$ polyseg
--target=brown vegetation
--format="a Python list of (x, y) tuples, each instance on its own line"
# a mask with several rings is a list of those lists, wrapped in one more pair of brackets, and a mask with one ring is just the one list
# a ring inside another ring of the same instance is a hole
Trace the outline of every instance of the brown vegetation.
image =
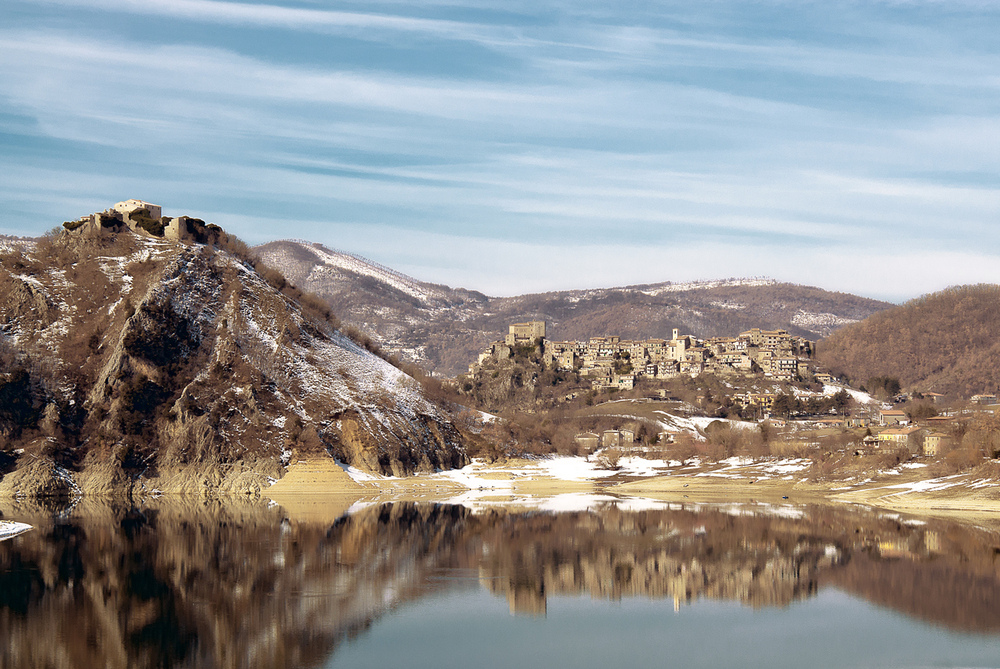
[(874, 377), (896, 377), (905, 389), (964, 396), (996, 390), (998, 386), (996, 371), (1000, 366), (1000, 342), (995, 334), (1000, 331), (1000, 285), (975, 285), (950, 288), (876, 314), (859, 323), (845, 327), (821, 342), (818, 348), (818, 360), (836, 372), (845, 374), (858, 384)]

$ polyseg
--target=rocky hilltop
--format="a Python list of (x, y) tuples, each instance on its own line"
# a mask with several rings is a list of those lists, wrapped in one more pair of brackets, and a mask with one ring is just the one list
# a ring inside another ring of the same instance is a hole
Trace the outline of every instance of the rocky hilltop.
[(444, 411), (426, 398), (417, 382), (342, 333), (328, 306), (292, 287), (282, 276), (253, 262), (244, 245), (216, 230), (213, 244), (183, 243), (141, 231), (106, 229), (91, 225), (93, 235), (67, 231), (41, 240), (32, 247), (9, 248), (0, 260), (0, 495), (137, 492), (256, 492), (282, 474), (289, 459), (322, 451), (368, 471), (396, 475), (464, 465), (463, 438)]
[(297, 285), (323, 297), (340, 317), (373, 336), (384, 349), (437, 373), (450, 376), (463, 372), (484, 348), (507, 331), (509, 323), (527, 320), (546, 320), (549, 340), (582, 340), (611, 333), (627, 339), (669, 338), (673, 327), (700, 337), (726, 336), (755, 327), (788, 330), (791, 334), (815, 340), (893, 305), (876, 300), (760, 278), (678, 283), (664, 283), (591, 290), (566, 291), (498, 298), (466, 290), (422, 282), (360, 257), (306, 242), (284, 240), (257, 246), (253, 250), (268, 264), (279, 269)]

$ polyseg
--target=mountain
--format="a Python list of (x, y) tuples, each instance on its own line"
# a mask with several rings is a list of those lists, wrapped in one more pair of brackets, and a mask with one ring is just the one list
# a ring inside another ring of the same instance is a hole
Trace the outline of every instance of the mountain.
[(997, 371), (1000, 366), (1000, 285), (975, 285), (950, 288), (873, 315), (861, 322), (844, 327), (822, 342), (818, 348), (818, 358), (833, 371), (846, 374), (858, 383), (864, 383), (873, 376), (898, 377), (904, 389), (964, 396), (986, 391), (995, 392), (1000, 382)]
[(326, 299), (338, 316), (374, 337), (384, 349), (437, 373), (450, 376), (463, 372), (488, 344), (504, 336), (510, 323), (531, 319), (546, 319), (549, 340), (580, 340), (613, 333), (626, 338), (670, 338), (672, 328), (701, 337), (729, 335), (754, 327), (783, 328), (796, 335), (816, 340), (892, 305), (884, 302), (761, 278), (641, 285), (607, 289), (564, 291), (502, 298), (489, 297), (477, 292), (422, 282), (357, 256), (307, 242), (286, 240), (257, 246), (253, 250), (265, 263), (278, 269), (295, 284)]
[(427, 399), (416, 381), (345, 335), (326, 305), (294, 288), (276, 272), (253, 264), (243, 244), (222, 234), (218, 246), (186, 244), (124, 230), (115, 232), (112, 227), (87, 234), (67, 232), (0, 255), (0, 475), (0, 493), (58, 494), (78, 490), (95, 493), (129, 490), (206, 491), (225, 490), (252, 493), (281, 475), (289, 459), (310, 452), (326, 452), (369, 471), (397, 475), (465, 464), (462, 436), (443, 410)]

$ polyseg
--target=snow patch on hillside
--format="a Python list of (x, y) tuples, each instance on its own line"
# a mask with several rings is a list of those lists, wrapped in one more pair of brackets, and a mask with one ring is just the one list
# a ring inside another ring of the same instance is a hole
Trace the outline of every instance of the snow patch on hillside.
[(831, 396), (845, 389), (857, 403), (866, 405), (873, 404), (877, 404), (881, 405), (881, 403), (874, 399), (870, 394), (844, 386), (831, 384), (826, 384), (823, 389), (823, 394), (827, 396)]
[(686, 417), (673, 414), (660, 410), (653, 412), (660, 416), (659, 422), (663, 430), (673, 432), (686, 432), (698, 439), (703, 439), (702, 434), (705, 428), (713, 422), (719, 422), (727, 424), (734, 428), (745, 429), (752, 429), (757, 427), (757, 423), (704, 416), (694, 416)]
[(433, 299), (443, 297), (436, 291), (432, 291), (413, 278), (362, 257), (341, 251), (333, 250), (306, 242), (295, 242), (301, 244), (309, 250), (323, 265), (348, 271), (356, 274), (373, 278), (392, 287), (409, 296), (427, 303)]
[(803, 328), (822, 327), (838, 327), (858, 322), (858, 319), (842, 317), (835, 314), (829, 313), (808, 312), (800, 309), (791, 319), (792, 324)]
[(742, 310), (746, 309), (746, 305), (737, 302), (727, 301), (713, 301), (709, 303), (715, 307), (724, 309), (733, 310)]
[(0, 235), (0, 253), (9, 253), (15, 251), (20, 251), (26, 253), (31, 251), (37, 243), (37, 239)]
[(687, 282), (668, 282), (647, 287), (638, 291), (647, 295), (656, 296), (666, 293), (691, 291), (696, 290), (706, 290), (723, 287), (755, 287), (775, 285), (779, 282), (767, 277), (749, 277), (747, 278), (734, 278), (715, 280), (703, 280)]

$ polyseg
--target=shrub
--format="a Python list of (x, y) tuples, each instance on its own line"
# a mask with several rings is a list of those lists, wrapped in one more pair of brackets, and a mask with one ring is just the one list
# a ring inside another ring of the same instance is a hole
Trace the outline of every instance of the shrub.
[(120, 395), (122, 406), (119, 422), (119, 426), (123, 434), (132, 435), (142, 434), (155, 417), (157, 410), (169, 397), (170, 393), (159, 385), (144, 376), (127, 378), (120, 389)]
[(0, 431), (7, 432), (11, 434), (19, 434), (21, 430), (33, 425), (37, 422), (38, 416), (32, 402), (31, 379), (29, 374), (23, 367), (5, 375), (0, 375)]
[(597, 463), (601, 468), (609, 470), (616, 470), (620, 469), (620, 460), (623, 454), (620, 448), (606, 448), (599, 452), (596, 459)]
[(159, 367), (175, 369), (180, 365), (197, 342), (193, 333), (189, 331), (188, 321), (175, 313), (168, 303), (162, 304), (143, 304), (139, 312), (145, 317), (131, 328), (124, 338), (123, 343), (125, 350), (130, 354), (148, 361)]
[(163, 237), (165, 228), (164, 219), (155, 219), (150, 216), (148, 210), (143, 209), (139, 209), (129, 213), (129, 219), (138, 227), (157, 237)]

